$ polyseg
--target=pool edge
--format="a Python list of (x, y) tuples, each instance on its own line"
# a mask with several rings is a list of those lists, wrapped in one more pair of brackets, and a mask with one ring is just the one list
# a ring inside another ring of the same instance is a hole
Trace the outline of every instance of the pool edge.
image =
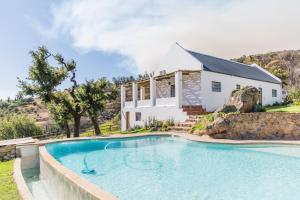
[(18, 191), (20, 195), (23, 200), (32, 200), (34, 199), (31, 192), (30, 191), (25, 181), (24, 177), (22, 173), (21, 164), (21, 158), (16, 158), (14, 162), (13, 177), (15, 182), (17, 186)]
[[(45, 181), (49, 181), (49, 177), (45, 176), (45, 170), (49, 171), (49, 167), (53, 169), (52, 171), (52, 175), (57, 176), (56, 178), (65, 183), (66, 189), (69, 189), (69, 191), (64, 191), (65, 193), (69, 192), (73, 197), (68, 196), (69, 198), (74, 199), (80, 199), (103, 200), (120, 200), (112, 194), (102, 189), (94, 184), (89, 182), (72, 171), (58, 162), (55, 158), (50, 155), (44, 146), (39, 146), (40, 158), (40, 166), (41, 180)], [(74, 186), (71, 189), (70, 186)], [(79, 196), (84, 196), (82, 197)], [(61, 198), (64, 199), (66, 198)]]
[(40, 161), (41, 165), (45, 162), (58, 173), (60, 177), (64, 177), (70, 182), (78, 188), (77, 194), (83, 193), (92, 198), (81, 198), (77, 196), (71, 199), (90, 199), (94, 200), (98, 199), (103, 200), (115, 200), (119, 199), (112, 194), (102, 189), (94, 184), (89, 182), (58, 162), (46, 149), (45, 145), (51, 143), (63, 142), (72, 141), (95, 140), (115, 139), (122, 138), (135, 138), (147, 136), (171, 136), (180, 137), (189, 140), (197, 142), (209, 143), (220, 144), (243, 145), (256, 144), (277, 144), (296, 145), (300, 145), (300, 141), (296, 141), (260, 140), (238, 140), (218, 139), (214, 139), (206, 137), (184, 133), (165, 132), (161, 133), (149, 133), (139, 134), (117, 135), (105, 137), (94, 137), (74, 138), (53, 140), (43, 141), (39, 143)]

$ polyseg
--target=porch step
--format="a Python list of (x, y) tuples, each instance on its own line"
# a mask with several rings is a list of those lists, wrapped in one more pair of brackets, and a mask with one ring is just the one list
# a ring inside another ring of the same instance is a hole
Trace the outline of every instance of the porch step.
[(188, 119), (186, 121), (175, 124), (175, 126), (171, 127), (171, 130), (177, 132), (190, 132), (190, 131), (192, 128), (202, 117), (201, 115), (188, 115)]
[(205, 114), (206, 112), (206, 111), (201, 105), (193, 106), (183, 106), (185, 105), (182, 106), (183, 112), (187, 112), (187, 115), (198, 115)]

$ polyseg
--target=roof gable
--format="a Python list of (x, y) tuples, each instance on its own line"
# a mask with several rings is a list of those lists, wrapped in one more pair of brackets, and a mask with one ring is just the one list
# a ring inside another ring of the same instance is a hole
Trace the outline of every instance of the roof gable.
[(162, 69), (166, 71), (166, 73), (168, 73), (176, 71), (181, 69), (198, 70), (202, 70), (202, 64), (199, 60), (194, 57), (177, 43), (175, 43), (169, 50), (164, 57), (160, 60), (159, 65), (159, 66), (154, 72), (155, 76), (156, 74), (157, 76)]

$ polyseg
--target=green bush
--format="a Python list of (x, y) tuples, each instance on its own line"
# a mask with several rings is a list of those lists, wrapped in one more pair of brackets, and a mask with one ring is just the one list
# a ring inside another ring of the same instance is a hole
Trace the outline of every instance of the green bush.
[(300, 101), (297, 101), (293, 102), (293, 105), (298, 106), (300, 106)]
[(256, 106), (255, 104), (254, 111), (255, 112), (266, 112), (266, 108), (258, 104)]
[[(206, 114), (208, 115), (203, 115), (196, 124), (192, 127), (192, 131), (199, 130), (205, 130), (210, 123), (214, 121), (214, 117), (213, 114)], [(226, 114), (221, 112), (219, 113), (221, 116), (225, 116)]]
[(168, 131), (170, 127), (174, 125), (174, 120), (171, 118), (165, 121), (158, 120), (154, 117), (149, 117), (147, 121), (146, 121), (144, 126), (145, 128), (146, 129), (152, 131)]
[(28, 137), (34, 136), (43, 134), (42, 133), (42, 129), (38, 126), (36, 125), (34, 120), (23, 115), (11, 115), (0, 119), (0, 139), (10, 139)]
[(300, 101), (300, 90), (295, 87), (293, 87), (289, 89), (288, 92), (288, 99), (294, 102), (296, 102)]

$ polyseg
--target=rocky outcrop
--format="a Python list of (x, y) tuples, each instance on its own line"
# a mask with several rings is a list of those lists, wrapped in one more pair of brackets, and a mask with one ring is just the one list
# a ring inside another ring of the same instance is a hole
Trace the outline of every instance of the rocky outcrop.
[(250, 86), (246, 86), (238, 90), (234, 90), (231, 94), (231, 95), (227, 103), (222, 107), (216, 110), (214, 116), (216, 117), (218, 113), (222, 112), (223, 113), (238, 112), (243, 113), (253, 112), (257, 103), (259, 99), (259, 92), (257, 88), (255, 87)]
[(219, 138), (228, 139), (267, 139), (294, 140), (300, 140), (300, 113), (241, 113), (239, 114), (228, 114), (223, 117), (219, 117), (211, 124), (207, 128), (206, 133), (214, 138), (221, 139)]

